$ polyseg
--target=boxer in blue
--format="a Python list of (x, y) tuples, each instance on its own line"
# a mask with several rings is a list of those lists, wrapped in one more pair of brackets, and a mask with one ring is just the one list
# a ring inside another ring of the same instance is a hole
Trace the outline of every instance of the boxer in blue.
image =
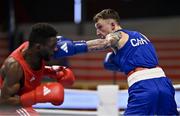
[(120, 20), (119, 16), (117, 12), (111, 9), (105, 9), (94, 16), (95, 26), (97, 30), (97, 35), (101, 38), (87, 41), (74, 41), (61, 37), (60, 38), (57, 43), (58, 50), (55, 51), (55, 58), (74, 55), (79, 53), (83, 53), (111, 48), (112, 52), (107, 53), (104, 62), (104, 67), (109, 70), (124, 72), (127, 76), (127, 79), (129, 87), (128, 91), (129, 95), (127, 108), (124, 115), (178, 115), (177, 106), (174, 97), (175, 91), (169, 78), (165, 74), (162, 68), (159, 66), (156, 52), (152, 44), (148, 38), (144, 35), (139, 32), (122, 29), (120, 25)]

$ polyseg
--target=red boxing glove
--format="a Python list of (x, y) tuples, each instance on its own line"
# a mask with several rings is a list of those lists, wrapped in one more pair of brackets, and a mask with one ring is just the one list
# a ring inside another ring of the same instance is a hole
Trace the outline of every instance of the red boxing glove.
[(71, 86), (74, 82), (75, 81), (75, 77), (72, 71), (71, 70), (71, 69), (61, 66), (55, 66), (49, 67), (51, 66), (45, 66), (45, 69), (44, 74), (52, 78), (58, 79), (56, 80), (62, 84), (64, 85), (62, 86)]
[(52, 82), (54, 83), (50, 83), (42, 84), (39, 86), (34, 90), (24, 94), (20, 97), (20, 99), (22, 106), (27, 107), (31, 106), (37, 103), (41, 103), (50, 102), (55, 105), (59, 105), (63, 103), (64, 99), (64, 89), (62, 85), (56, 82)]

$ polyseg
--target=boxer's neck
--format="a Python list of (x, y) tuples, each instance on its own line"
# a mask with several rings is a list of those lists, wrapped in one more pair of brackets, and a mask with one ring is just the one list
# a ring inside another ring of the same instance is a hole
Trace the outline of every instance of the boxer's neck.
[(23, 55), (25, 60), (33, 70), (40, 70), (41, 68), (42, 62), (42, 58), (39, 57), (38, 53), (33, 51), (34, 50), (28, 49), (27, 49), (22, 52), (24, 52)]

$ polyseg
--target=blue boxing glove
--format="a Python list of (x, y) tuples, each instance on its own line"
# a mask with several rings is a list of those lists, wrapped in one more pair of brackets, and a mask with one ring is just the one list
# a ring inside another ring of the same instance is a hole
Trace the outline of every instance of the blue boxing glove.
[(54, 52), (54, 56), (52, 56), (56, 59), (61, 57), (70, 56), (81, 53), (85, 53), (89, 51), (88, 50), (87, 46), (86, 41), (72, 41), (71, 39), (65, 38), (61, 36), (57, 36), (57, 40), (58, 39), (56, 47), (59, 48)]
[(107, 53), (105, 58), (104, 61), (104, 68), (108, 70), (115, 71), (120, 71), (119, 67), (115, 64), (113, 60), (114, 60), (114, 55), (116, 55), (112, 52), (108, 52), (110, 53)]

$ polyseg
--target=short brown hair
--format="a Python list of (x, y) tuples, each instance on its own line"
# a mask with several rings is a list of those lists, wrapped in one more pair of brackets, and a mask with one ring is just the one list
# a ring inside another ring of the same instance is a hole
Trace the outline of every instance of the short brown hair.
[(93, 19), (94, 22), (98, 22), (99, 19), (114, 19), (119, 25), (120, 19), (118, 12), (114, 11), (116, 10), (110, 9), (105, 9), (95, 15), (93, 18)]

